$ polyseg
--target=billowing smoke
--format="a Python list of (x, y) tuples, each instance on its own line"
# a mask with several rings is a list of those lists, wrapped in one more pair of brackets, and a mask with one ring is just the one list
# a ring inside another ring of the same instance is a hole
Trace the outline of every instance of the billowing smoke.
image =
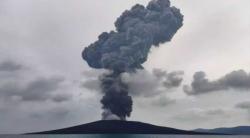
[(102, 119), (105, 120), (120, 120), (120, 117), (114, 114), (108, 109), (104, 109), (104, 110), (102, 114)]
[(200, 72), (196, 72), (193, 77), (193, 81), (190, 86), (185, 85), (183, 88), (186, 93), (190, 95), (195, 95), (207, 93), (216, 91), (232, 89), (237, 90), (249, 90), (250, 88), (250, 74), (243, 70), (235, 70), (237, 71), (233, 71), (220, 78), (219, 78), (216, 80), (211, 81), (206, 78), (206, 73), (201, 71)]
[(132, 110), (132, 99), (128, 92), (128, 85), (121, 81), (121, 73), (125, 72), (130, 73), (135, 73), (137, 69), (143, 69), (142, 65), (147, 59), (148, 54), (152, 46), (159, 46), (159, 44), (170, 41), (173, 36), (182, 25), (183, 20), (183, 16), (178, 9), (174, 7), (170, 7), (170, 0), (152, 0), (147, 7), (138, 4), (132, 7), (131, 10), (127, 10), (115, 21), (116, 31), (105, 32), (100, 35), (98, 40), (83, 50), (82, 55), (83, 59), (87, 61), (88, 65), (93, 68), (100, 69), (102, 68), (110, 70), (111, 73), (105, 75), (100, 79), (102, 88), (104, 95), (101, 101), (104, 111), (110, 111), (124, 121), (128, 116), (129, 117)]
[(101, 101), (101, 102), (103, 105), (103, 109), (111, 111), (112, 113), (120, 117), (121, 120), (125, 120), (126, 116), (130, 116), (130, 114), (132, 111), (132, 100), (131, 96), (128, 96), (128, 88), (127, 84), (123, 83), (121, 78), (120, 74), (116, 73), (110, 73), (112, 74), (103, 75), (103, 76), (101, 79), (101, 87), (105, 95), (103, 97)]

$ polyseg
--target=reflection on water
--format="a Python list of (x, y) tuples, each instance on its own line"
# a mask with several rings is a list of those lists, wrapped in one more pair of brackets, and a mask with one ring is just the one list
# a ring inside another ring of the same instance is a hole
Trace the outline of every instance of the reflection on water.
[(199, 136), (181, 135), (149, 135), (127, 134), (119, 135), (121, 134), (112, 134), (108, 135), (100, 134), (97, 134), (93, 135), (0, 135), (0, 138), (250, 138), (250, 136)]

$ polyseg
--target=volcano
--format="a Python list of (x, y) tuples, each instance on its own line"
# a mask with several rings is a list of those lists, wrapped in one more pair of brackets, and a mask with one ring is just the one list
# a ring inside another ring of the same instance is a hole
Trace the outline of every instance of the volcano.
[(190, 131), (182, 130), (171, 128), (159, 126), (157, 126), (150, 124), (139, 122), (130, 121), (112, 120), (101, 120), (103, 121), (98, 121), (81, 125), (72, 127), (55, 130), (47, 131), (43, 132), (33, 133), (34, 134), (169, 134), (188, 135), (200, 135), (213, 134), (211, 133), (207, 133)]

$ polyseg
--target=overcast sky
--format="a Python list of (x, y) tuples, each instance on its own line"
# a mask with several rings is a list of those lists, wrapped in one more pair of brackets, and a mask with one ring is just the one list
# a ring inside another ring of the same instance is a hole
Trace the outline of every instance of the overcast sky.
[[(103, 71), (92, 70), (81, 57), (81, 53), (84, 48), (95, 41), (101, 32), (113, 30), (115, 28), (113, 23), (122, 12), (137, 3), (146, 5), (150, 0), (87, 0), (21, 0), (0, 0), (0, 7), (0, 128), (0, 133), (21, 133), (47, 130), (66, 127), (98, 120), (101, 118), (101, 106), (99, 102), (101, 95), (97, 87), (98, 83), (96, 80)], [(168, 72), (177, 71), (184, 71), (183, 82), (178, 88), (170, 89), (162, 89), (157, 95), (151, 96), (144, 94), (134, 96), (134, 105), (132, 115), (128, 120), (134, 120), (183, 129), (226, 127), (242, 125), (250, 125), (250, 53), (250, 0), (172, 0), (172, 5), (180, 8), (184, 18), (184, 24), (171, 41), (151, 50), (148, 61), (144, 65), (149, 77), (144, 77), (150, 81), (138, 83), (142, 85), (154, 82), (155, 87), (164, 87), (153, 81), (151, 70), (157, 68)], [(138, 74), (131, 79), (137, 80), (145, 75)], [(149, 92), (142, 88), (138, 90)]]

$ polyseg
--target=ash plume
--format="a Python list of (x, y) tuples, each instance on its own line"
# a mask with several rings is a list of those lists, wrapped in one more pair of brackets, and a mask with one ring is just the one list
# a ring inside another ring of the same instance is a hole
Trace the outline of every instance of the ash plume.
[(125, 11), (115, 22), (116, 31), (104, 32), (99, 36), (97, 41), (86, 47), (82, 53), (83, 59), (87, 61), (88, 65), (93, 68), (100, 69), (106, 69), (111, 71), (111, 73), (105, 75), (100, 79), (102, 88), (104, 95), (101, 101), (104, 111), (108, 110), (113, 114), (120, 117), (120, 119), (124, 120), (129, 117), (132, 110), (132, 98), (129, 96), (128, 85), (123, 82), (122, 83), (121, 74), (125, 72), (130, 73), (136, 73), (136, 69), (143, 69), (142, 65), (147, 59), (151, 46), (158, 46), (162, 43), (170, 41), (179, 28), (183, 25), (183, 16), (177, 8), (170, 6), (170, 0), (153, 0), (145, 7), (142, 5), (137, 4), (130, 9)]

